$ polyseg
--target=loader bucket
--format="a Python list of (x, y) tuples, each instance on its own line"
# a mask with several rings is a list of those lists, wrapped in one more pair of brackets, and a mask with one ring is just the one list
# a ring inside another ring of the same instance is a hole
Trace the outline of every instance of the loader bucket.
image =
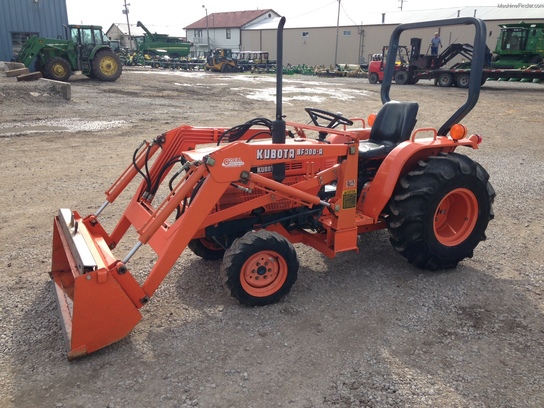
[(127, 336), (140, 320), (142, 316), (134, 303), (120, 285), (107, 266), (101, 265), (89, 242), (92, 238), (83, 226), (77, 226), (72, 214), (69, 210), (61, 210), (54, 221), (51, 278), (67, 346), (67, 359), (71, 360), (84, 356), (119, 340)]

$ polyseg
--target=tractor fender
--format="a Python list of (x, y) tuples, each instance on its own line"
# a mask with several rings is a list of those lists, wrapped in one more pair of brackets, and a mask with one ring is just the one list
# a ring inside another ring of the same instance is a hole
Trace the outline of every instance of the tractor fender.
[(91, 52), (89, 58), (92, 61), (97, 53), (102, 50), (107, 49), (105, 50), (110, 50), (110, 47), (103, 45), (99, 45), (101, 46), (95, 46)]
[(365, 193), (361, 195), (363, 214), (370, 217), (377, 222), (385, 207), (391, 198), (399, 180), (402, 176), (412, 170), (420, 160), (424, 160), (431, 156), (435, 156), (442, 152), (452, 152), (459, 146), (466, 146), (474, 149), (478, 149), (478, 143), (474, 140), (468, 138), (455, 141), (447, 137), (441, 136), (431, 139), (419, 139), (416, 141), (408, 141), (400, 143), (384, 160), (380, 166), (373, 180), (370, 184)]

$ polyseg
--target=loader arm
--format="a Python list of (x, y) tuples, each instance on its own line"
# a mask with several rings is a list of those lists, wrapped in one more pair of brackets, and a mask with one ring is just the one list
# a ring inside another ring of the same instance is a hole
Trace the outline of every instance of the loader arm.
[[(86, 217), (66, 209), (61, 210), (55, 220), (52, 267), (51, 272), (68, 347), (68, 358), (73, 359), (97, 350), (126, 336), (142, 317), (138, 310), (148, 302), (192, 238), (201, 236), (206, 227), (236, 218), (257, 208), (283, 205), (286, 209), (331, 207), (333, 211), (323, 216), (324, 227), (341, 229), (349, 224), (349, 232), (345, 238), (335, 240), (332, 234), (318, 239), (308, 237), (307, 241), (334, 257), (336, 251), (356, 249), (356, 229), (351, 221), (355, 216), (355, 206), (331, 205), (316, 195), (323, 184), (338, 180), (339, 167), (349, 168), (355, 181), (357, 164), (356, 142), (345, 144), (329, 144), (299, 137), (305, 130), (298, 128), (299, 138), (281, 146), (258, 140), (270, 134), (260, 129), (249, 129), (235, 142), (217, 146), (226, 128), (197, 128), (182, 126), (155, 138), (151, 143), (143, 143), (134, 155), (133, 162), (106, 192), (106, 201), (97, 212)], [(100, 223), (99, 216), (125, 190), (137, 175), (144, 177), (110, 235)], [(157, 255), (156, 261), (141, 286), (127, 267), (130, 259), (142, 245), (148, 245)], [(274, 181), (254, 171), (287, 162), (287, 175), (290, 185)], [(112, 252), (131, 226), (138, 234), (138, 240), (128, 254), (117, 256)], [(279, 219), (270, 218), (267, 225), (282, 232), (294, 242), (303, 242), (303, 234), (290, 232), (278, 224)], [(246, 200), (230, 203), (226, 191), (239, 190), (255, 191)], [(356, 183), (350, 183), (346, 189), (338, 189), (336, 202), (345, 199), (345, 190), (350, 190), (349, 195), (354, 196)], [(344, 130), (329, 129), (346, 140), (353, 140), (354, 134)], [(155, 194), (164, 195), (164, 184), (170, 184), (172, 188), (163, 200), (157, 203)], [(302, 174), (299, 167), (303, 161), (307, 167)], [(215, 143), (215, 147), (194, 148)], [(339, 163), (327, 170), (331, 163)], [(308, 131), (317, 127), (309, 126)]]
[(66, 40), (59, 40), (36, 37), (30, 37), (17, 55), (16, 61), (22, 63), (30, 69), (38, 70), (41, 66), (36, 65), (36, 62), (44, 63), (43, 56), (46, 52), (48, 50), (55, 54), (64, 55), (66, 52)]

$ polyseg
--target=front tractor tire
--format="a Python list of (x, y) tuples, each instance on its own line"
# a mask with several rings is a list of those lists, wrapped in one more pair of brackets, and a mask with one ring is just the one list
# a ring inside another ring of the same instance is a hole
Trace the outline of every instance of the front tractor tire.
[(480, 242), (486, 239), (485, 233), (488, 223), (494, 216), (492, 208), (495, 193), (488, 180), (489, 176), (483, 167), (466, 156), (455, 153), (443, 154), (432, 156), (426, 161), (420, 161), (418, 167), (402, 177), (389, 204), (387, 224), (390, 235), (390, 241), (394, 248), (412, 264), (424, 269), (433, 270), (455, 268), (461, 260), (472, 257), (474, 249)]
[(122, 64), (120, 60), (119, 56), (110, 50), (104, 49), (105, 50), (98, 51), (92, 61), (92, 76), (102, 81), (113, 81), (117, 80), (120, 76), (122, 72)]
[(240, 238), (236, 239), (231, 247), (227, 249), (221, 266), (221, 274), (222, 280), (228, 292), (242, 304), (250, 306), (262, 306), (277, 302), (290, 291), (297, 278), (299, 264), (294, 247), (289, 241), (277, 233), (264, 230), (249, 232)]
[(42, 73), (44, 77), (49, 79), (66, 82), (72, 74), (71, 67), (68, 61), (61, 57), (54, 57), (46, 63)]

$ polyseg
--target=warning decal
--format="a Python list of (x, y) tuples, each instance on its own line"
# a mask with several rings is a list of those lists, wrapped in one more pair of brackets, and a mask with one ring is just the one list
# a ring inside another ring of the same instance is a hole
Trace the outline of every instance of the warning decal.
[(355, 208), (356, 206), (356, 201), (357, 197), (356, 190), (348, 190), (343, 192), (343, 201), (342, 205), (343, 209), (348, 209)]

